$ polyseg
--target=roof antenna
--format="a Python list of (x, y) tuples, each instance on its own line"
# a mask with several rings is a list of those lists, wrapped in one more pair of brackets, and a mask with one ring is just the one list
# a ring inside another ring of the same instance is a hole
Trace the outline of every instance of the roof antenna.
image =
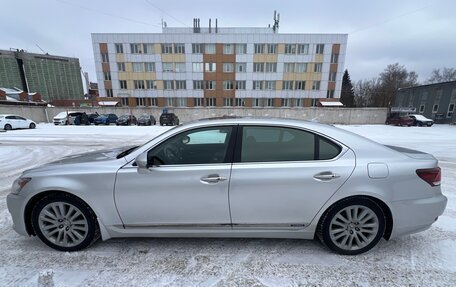
[(273, 29), (274, 33), (278, 32), (280, 17), (280, 13), (276, 13), (278, 12), (275, 10), (274, 11), (274, 15), (273, 19), (274, 21), (272, 29)]

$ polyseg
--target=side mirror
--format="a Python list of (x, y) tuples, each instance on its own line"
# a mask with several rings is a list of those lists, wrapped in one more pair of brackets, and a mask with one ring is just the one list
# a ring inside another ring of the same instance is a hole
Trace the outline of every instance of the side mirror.
[(138, 168), (147, 169), (148, 167), (148, 163), (147, 152), (144, 152), (137, 156), (135, 161)]

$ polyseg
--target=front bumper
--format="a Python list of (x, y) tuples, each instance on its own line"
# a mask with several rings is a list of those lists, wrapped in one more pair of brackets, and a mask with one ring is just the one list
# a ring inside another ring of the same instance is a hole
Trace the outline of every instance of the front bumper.
[(436, 221), (439, 216), (443, 214), (447, 204), (447, 198), (441, 194), (440, 195), (428, 198), (411, 200), (406, 200), (391, 202), (391, 209), (393, 216), (393, 230), (390, 238), (394, 238), (400, 236), (419, 232), (427, 229)]
[(29, 235), (26, 230), (24, 217), (25, 205), (25, 199), (23, 196), (14, 194), (8, 194), (7, 199), (7, 206), (12, 218), (13, 222), (13, 229), (18, 233), (22, 235), (27, 236)]

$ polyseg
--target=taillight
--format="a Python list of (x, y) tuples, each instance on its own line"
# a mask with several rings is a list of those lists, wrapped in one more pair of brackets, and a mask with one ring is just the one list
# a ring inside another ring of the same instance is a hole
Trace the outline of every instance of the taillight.
[(440, 185), (441, 181), (441, 171), (440, 167), (435, 167), (437, 168), (424, 169), (420, 169), (416, 170), (417, 175), (422, 179), (432, 186), (436, 186)]

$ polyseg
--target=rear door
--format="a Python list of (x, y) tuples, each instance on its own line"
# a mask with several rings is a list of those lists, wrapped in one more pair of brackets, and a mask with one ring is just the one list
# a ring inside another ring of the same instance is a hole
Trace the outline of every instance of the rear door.
[(288, 229), (301, 228), (309, 224), (322, 206), (342, 185), (351, 174), (355, 166), (355, 157), (352, 151), (343, 146), (323, 137), (308, 131), (291, 128), (268, 126), (243, 126), (238, 134), (237, 148), (233, 165), (230, 186), (230, 208), (234, 228), (249, 228), (256, 227), (266, 229)]

